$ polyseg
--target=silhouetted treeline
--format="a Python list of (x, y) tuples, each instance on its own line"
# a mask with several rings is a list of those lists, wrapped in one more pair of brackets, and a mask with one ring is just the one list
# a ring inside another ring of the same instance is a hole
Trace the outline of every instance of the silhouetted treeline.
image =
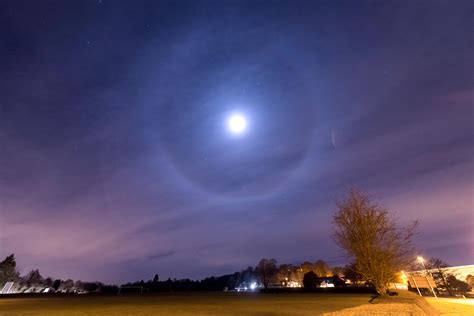
[[(210, 291), (243, 290), (241, 291), (275, 288), (301, 288), (305, 285), (306, 288), (319, 287), (327, 285), (328, 283), (339, 286), (344, 286), (344, 281), (341, 277), (344, 271), (349, 271), (351, 267), (337, 267), (331, 268), (327, 263), (322, 260), (317, 260), (315, 263), (307, 261), (299, 265), (287, 264), (278, 265), (276, 259), (263, 259), (254, 267), (249, 266), (247, 269), (235, 273), (216, 277), (209, 277), (201, 280), (179, 279), (169, 279), (161, 281), (156, 274), (152, 280), (132, 282), (123, 285), (124, 289), (128, 289), (133, 292), (134, 289), (128, 287), (142, 287), (149, 292), (197, 291)], [(313, 277), (311, 285), (308, 283), (304, 285), (304, 277), (309, 273)]]
[(237, 273), (215, 277), (209, 277), (201, 280), (181, 279), (168, 279), (164, 281), (154, 280), (134, 282), (125, 284), (124, 286), (142, 286), (148, 291), (153, 292), (198, 291), (221, 291), (225, 289), (234, 290), (243, 280), (244, 273), (236, 272)]
[(92, 293), (117, 293), (118, 286), (112, 285), (107, 285), (97, 281), (95, 282), (84, 282), (79, 280), (75, 281), (71, 279), (64, 280), (60, 279), (54, 279), (50, 277), (43, 277), (38, 269), (32, 270), (22, 277), (16, 268), (16, 260), (13, 253), (1, 261), (0, 264), (0, 291), (6, 282), (13, 282), (13, 287), (9, 289), (9, 293)]
[[(357, 290), (368, 291), (374, 286), (358, 272), (354, 263), (343, 267), (330, 267), (323, 259), (312, 262), (307, 261), (300, 264), (282, 264), (278, 265), (276, 259), (261, 259), (257, 265), (235, 273), (216, 277), (212, 276), (201, 280), (181, 279), (169, 279), (161, 281), (157, 273), (148, 281), (141, 281), (124, 284), (121, 289), (122, 293), (137, 291), (137, 286), (142, 293), (165, 292), (202, 291), (249, 291), (262, 290), (267, 292), (278, 291), (325, 291), (329, 290), (343, 293), (347, 291)], [(87, 282), (57, 279), (42, 276), (37, 268), (22, 276), (17, 270), (15, 258), (13, 254), (0, 261), (0, 291), (7, 282), (15, 282), (9, 293), (109, 293), (118, 294), (119, 287), (98, 282)], [(449, 266), (438, 258), (432, 258), (427, 262), (426, 267), (431, 269), (437, 285), (438, 294), (445, 292), (450, 295), (463, 294), (470, 290), (474, 282), (474, 278), (471, 274), (467, 276), (466, 282), (457, 279), (454, 275), (447, 273), (442, 269)]]

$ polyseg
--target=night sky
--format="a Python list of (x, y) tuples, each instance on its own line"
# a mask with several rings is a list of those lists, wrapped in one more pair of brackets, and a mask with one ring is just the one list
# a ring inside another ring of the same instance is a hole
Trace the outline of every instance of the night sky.
[[(273, 257), (283, 264), (322, 258), (332, 265), (345, 263), (344, 257), (331, 239), (331, 219), (337, 201), (353, 186), (363, 189), (405, 223), (421, 220), (416, 245), (424, 257), (436, 256), (453, 265), (474, 264), (474, 153), (473, 10), (472, 1), (167, 1), (0, 1), (0, 258), (14, 252), (22, 275), (37, 267), (44, 276), (113, 282), (169, 277), (194, 278), (231, 273), (257, 263), (263, 257)], [(247, 121), (247, 127), (241, 135), (230, 132), (226, 123), (232, 113), (240, 113)]]

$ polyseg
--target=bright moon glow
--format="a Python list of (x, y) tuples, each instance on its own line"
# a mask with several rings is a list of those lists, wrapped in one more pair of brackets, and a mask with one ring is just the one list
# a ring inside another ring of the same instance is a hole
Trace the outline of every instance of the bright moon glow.
[(229, 118), (228, 123), (228, 127), (231, 132), (235, 134), (240, 134), (246, 130), (247, 124), (245, 117), (239, 114), (234, 114)]

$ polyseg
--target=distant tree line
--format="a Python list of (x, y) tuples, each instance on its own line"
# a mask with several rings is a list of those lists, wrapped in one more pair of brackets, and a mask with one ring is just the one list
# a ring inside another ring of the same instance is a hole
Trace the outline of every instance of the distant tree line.
[(142, 287), (151, 292), (196, 291), (216, 291), (245, 289), (248, 290), (253, 289), (257, 290), (261, 289), (289, 287), (298, 287), (310, 289), (320, 287), (328, 282), (337, 286), (345, 286), (345, 282), (344, 275), (352, 276), (354, 280), (358, 280), (362, 277), (355, 272), (353, 266), (337, 267), (331, 268), (324, 260), (318, 260), (315, 262), (306, 261), (301, 264), (282, 264), (278, 265), (276, 260), (263, 258), (258, 263), (255, 267), (250, 266), (243, 270), (235, 273), (216, 277), (209, 277), (201, 280), (181, 279), (174, 279), (160, 280), (158, 274), (148, 281), (140, 281), (123, 284), (124, 287), (133, 287), (137, 286)]
[(233, 274), (225, 275), (217, 277), (209, 277), (202, 280), (180, 279), (173, 279), (169, 278), (166, 280), (159, 280), (156, 276), (151, 280), (145, 281), (143, 280), (135, 282), (131, 282), (121, 285), (124, 286), (140, 286), (145, 288), (147, 292), (170, 292), (193, 291), (221, 291), (225, 288), (234, 287), (238, 282), (241, 273), (235, 273)]
[[(124, 284), (123, 286), (135, 286), (143, 287), (146, 292), (214, 291), (250, 289), (254, 283), (256, 290), (274, 288), (301, 287), (306, 290), (317, 289), (331, 283), (334, 287), (373, 287), (372, 283), (359, 273), (355, 264), (350, 264), (343, 267), (330, 267), (323, 259), (312, 262), (306, 261), (301, 264), (282, 264), (278, 265), (276, 259), (260, 259), (255, 267), (250, 266), (242, 271), (226, 275), (208, 277), (202, 280), (180, 279), (174, 279), (160, 280), (158, 274), (148, 281), (143, 280)], [(117, 293), (118, 287), (114, 285), (106, 285), (100, 282), (84, 282), (80, 281), (55, 279), (42, 276), (38, 269), (32, 270), (22, 277), (17, 270), (15, 257), (12, 253), (0, 263), (0, 290), (6, 282), (11, 281), (15, 282), (13, 292), (22, 293)], [(446, 273), (443, 269), (450, 266), (438, 258), (431, 258), (426, 264), (427, 269), (431, 270), (439, 292), (446, 292), (452, 295), (468, 292), (474, 284), (474, 276), (468, 275), (466, 282), (458, 279), (452, 274)], [(413, 269), (420, 268), (414, 265)]]
[(50, 277), (43, 277), (37, 269), (32, 270), (22, 277), (16, 267), (16, 260), (14, 254), (11, 254), (2, 261), (0, 263), (0, 291), (6, 282), (14, 282), (13, 288), (10, 290), (15, 293), (90, 293), (99, 292), (104, 293), (111, 292), (116, 293), (117, 290), (117, 286), (104, 284), (100, 282), (84, 282), (79, 280), (75, 281), (71, 279), (64, 280), (60, 279), (54, 279)]

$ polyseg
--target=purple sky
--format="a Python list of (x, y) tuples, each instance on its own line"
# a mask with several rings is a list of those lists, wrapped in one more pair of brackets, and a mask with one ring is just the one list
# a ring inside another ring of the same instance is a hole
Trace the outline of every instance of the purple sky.
[[(320, 259), (339, 265), (346, 261), (329, 237), (335, 204), (353, 185), (363, 189), (405, 223), (418, 219), (421, 224), (415, 243), (422, 255), (439, 257), (453, 265), (474, 264), (473, 105), (474, 100), (472, 26), (473, 11), (471, 1), (215, 1), (6, 1), (0, 7), (0, 258), (14, 252), (23, 275), (33, 268), (55, 277), (116, 282), (169, 277), (200, 277), (230, 273), (256, 264), (261, 257), (273, 257), (283, 264)], [(249, 124), (245, 135), (231, 135), (224, 124), (232, 111), (244, 112)]]

